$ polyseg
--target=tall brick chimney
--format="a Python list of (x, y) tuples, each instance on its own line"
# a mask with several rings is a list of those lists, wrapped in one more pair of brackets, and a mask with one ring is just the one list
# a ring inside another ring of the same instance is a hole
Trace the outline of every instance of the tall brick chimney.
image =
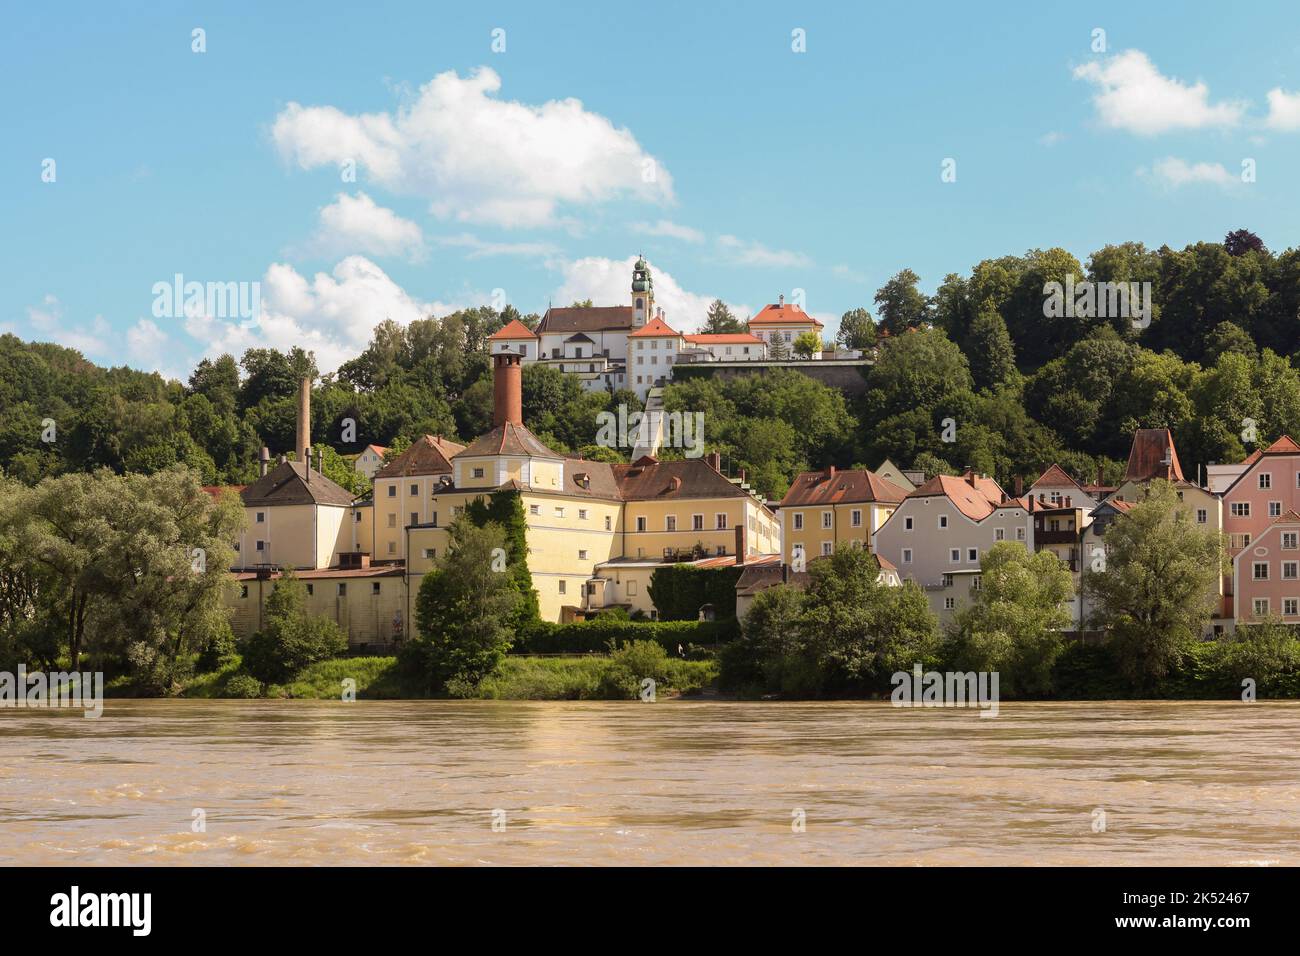
[(517, 425), (522, 425), (522, 375), (521, 356), (510, 353), (500, 353), (494, 356), (494, 426), (502, 426), (508, 422)]
[(311, 444), (310, 423), (310, 403), (311, 383), (310, 378), (304, 377), (299, 384), (297, 415), (295, 455), (297, 460), (305, 462), (310, 469), (310, 456), (308, 450)]

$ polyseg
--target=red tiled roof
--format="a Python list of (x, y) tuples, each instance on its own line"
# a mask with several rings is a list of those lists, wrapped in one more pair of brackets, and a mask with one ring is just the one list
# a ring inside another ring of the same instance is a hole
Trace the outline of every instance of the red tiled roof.
[(550, 308), (539, 323), (537, 332), (539, 336), (543, 333), (558, 333), (631, 330), (633, 323), (633, 311), (631, 306), (617, 306), (613, 307), (574, 307)]
[(992, 513), (1001, 504), (1004, 496), (1000, 487), (990, 479), (978, 477), (969, 472), (961, 478), (938, 475), (923, 484), (910, 494), (909, 499), (942, 495), (948, 497), (962, 514), (978, 522)]
[(906, 489), (870, 471), (860, 470), (832, 471), (828, 470), (802, 472), (795, 478), (786, 494), (780, 503), (780, 507), (879, 501), (887, 503), (899, 503), (909, 494)]
[(375, 479), (398, 478), (425, 475), (446, 474), (451, 473), (450, 459), (464, 450), (463, 446), (445, 439), (425, 434), (396, 458), (379, 469), (375, 476)]
[(489, 341), (504, 340), (535, 339), (539, 336), (517, 319), (512, 319), (509, 323), (489, 337)]
[(805, 324), (810, 323), (818, 328), (824, 327), (821, 323), (805, 312), (792, 304), (779, 305), (773, 304), (768, 304), (756, 315), (748, 320), (748, 325), (761, 324)]
[(1169, 429), (1165, 428), (1139, 429), (1135, 431), (1124, 480), (1142, 481), (1154, 478), (1160, 478), (1171, 481), (1185, 481)]
[(457, 453), (467, 458), (474, 457), (500, 455), (510, 455), (561, 459), (563, 456), (547, 447), (524, 426), (507, 422), (477, 439), (468, 447)]
[(1052, 488), (1071, 486), (1083, 490), (1077, 481), (1073, 478), (1058, 465), (1054, 463), (1039, 476), (1031, 485), (1031, 489), (1040, 486)]
[(628, 338), (639, 337), (679, 337), (679, 333), (672, 329), (660, 317), (656, 316), (643, 327), (629, 334)]

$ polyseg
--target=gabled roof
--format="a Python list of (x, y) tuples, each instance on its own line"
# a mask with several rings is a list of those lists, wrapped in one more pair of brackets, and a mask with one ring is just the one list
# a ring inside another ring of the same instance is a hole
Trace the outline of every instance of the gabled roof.
[(577, 332), (565, 339), (566, 343), (576, 342), (579, 343), (590, 343), (594, 344), (594, 340), (593, 340), (583, 332)]
[(687, 459), (671, 461), (647, 460), (647, 456), (632, 464), (613, 464), (612, 470), (623, 500), (663, 500), (689, 498), (750, 497), (749, 493), (733, 483), (702, 459)]
[(547, 458), (560, 460), (563, 456), (547, 447), (524, 426), (508, 422), (478, 438), (467, 447), (457, 454), (462, 458), (504, 455)]
[(277, 465), (240, 492), (245, 507), (309, 504), (339, 506), (351, 506), (355, 496), (319, 472), (311, 469), (309, 481), (307, 464), (295, 461), (286, 461)]
[(381, 455), (387, 452), (389, 446), (382, 446), (372, 443), (367, 445), (363, 451), (370, 450), (376, 451)]
[(1082, 486), (1058, 465), (1054, 463), (1039, 476), (1030, 487), (1032, 489), (1040, 486), (1048, 488), (1071, 487), (1077, 488), (1082, 491)]
[(549, 308), (536, 329), (539, 336), (544, 333), (570, 333), (578, 331), (589, 332), (629, 330), (633, 327), (633, 311), (631, 306), (617, 306), (613, 307), (589, 307)]
[[(949, 498), (962, 514), (975, 521), (980, 521), (994, 512), (1005, 497), (999, 485), (991, 479), (981, 477), (969, 472), (960, 478), (943, 475), (938, 475), (923, 484), (906, 497), (911, 498), (942, 496)], [(1026, 507), (1022, 502), (1013, 506)]]
[(748, 320), (748, 325), (783, 324), (811, 324), (819, 328), (824, 325), (793, 304), (768, 304), (753, 317)]
[(900, 503), (909, 494), (908, 490), (868, 470), (845, 470), (829, 470), (802, 472), (796, 477), (780, 503), (781, 508), (796, 506), (823, 505), (866, 502)]
[(674, 330), (661, 318), (657, 316), (650, 320), (646, 325), (630, 334), (628, 338), (661, 337), (680, 337), (679, 333)]
[(379, 469), (375, 475), (375, 479), (408, 477), (425, 475), (446, 474), (451, 472), (451, 459), (464, 450), (463, 446), (445, 439), (425, 434), (396, 458)]
[(517, 319), (513, 319), (501, 329), (489, 336), (489, 341), (529, 339), (536, 339), (538, 335)]
[(1155, 478), (1160, 478), (1171, 481), (1185, 481), (1169, 429), (1165, 428), (1135, 430), (1124, 481), (1143, 481)]
[(1287, 435), (1283, 435), (1268, 447), (1254, 451), (1241, 464), (1241, 469), (1222, 490), (1225, 495), (1232, 490), (1252, 469), (1254, 465), (1270, 455), (1279, 456), (1300, 454), (1300, 446)]
[(762, 344), (763, 340), (751, 334), (745, 333), (733, 333), (711, 334), (702, 333), (685, 335), (683, 337), (688, 343), (702, 345), (753, 344)]

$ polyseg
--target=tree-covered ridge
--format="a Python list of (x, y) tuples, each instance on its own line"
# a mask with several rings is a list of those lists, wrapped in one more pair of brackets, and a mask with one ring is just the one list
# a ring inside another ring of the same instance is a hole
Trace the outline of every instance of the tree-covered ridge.
[[(1137, 242), (1108, 246), (1081, 262), (1060, 248), (984, 260), (965, 276), (949, 274), (930, 297), (920, 291), (921, 277), (906, 269), (889, 280), (873, 299), (877, 315), (858, 307), (843, 316), (838, 343), (874, 354), (863, 397), (853, 399), (793, 371), (774, 371), (727, 381), (694, 378), (669, 385), (664, 400), (668, 410), (704, 412), (706, 446), (721, 451), (732, 474), (743, 468), (758, 491), (778, 498), (798, 471), (835, 464), (877, 465), (885, 457), (935, 473), (971, 466), (1008, 485), (1016, 476), (1031, 480), (1055, 460), (1080, 480), (1117, 479), (1135, 427), (1169, 427), (1189, 477), (1206, 462), (1235, 460), (1284, 433), (1300, 434), (1300, 249), (1275, 254), (1244, 229), (1218, 242), (1152, 250)], [(191, 465), (209, 484), (249, 482), (257, 475), (257, 451), (263, 443), (277, 453), (293, 446), (296, 379), (313, 365), (308, 353), (257, 349), (201, 362), (185, 385), (126, 368), (101, 369), (72, 349), (0, 336), (0, 467), (30, 485), (44, 475), (95, 469), (152, 473), (178, 463)], [(409, 324), (382, 321), (362, 353), (316, 381), (312, 397), (312, 441), (347, 454), (373, 444), (400, 447), (427, 432), (467, 442), (491, 428), (492, 390), (487, 338), (514, 318), (534, 327), (538, 318), (507, 309), (474, 308)], [(599, 412), (640, 407), (631, 393), (586, 393), (576, 379), (535, 363), (524, 367), (523, 410), (527, 426), (556, 450), (615, 458), (627, 453), (596, 447)], [(1047, 283), (1150, 282), (1151, 322), (1142, 328), (1126, 317), (1048, 315)], [(736, 318), (718, 301), (704, 324), (710, 331), (736, 328)], [(57, 427), (57, 441), (42, 441), (47, 419)], [(346, 419), (356, 422), (353, 442), (343, 439)], [(328, 459), (331, 472), (343, 474), (347, 462)]]

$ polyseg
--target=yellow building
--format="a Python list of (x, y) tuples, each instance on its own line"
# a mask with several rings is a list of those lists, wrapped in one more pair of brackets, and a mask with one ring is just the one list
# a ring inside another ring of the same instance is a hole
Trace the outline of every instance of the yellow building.
[(853, 543), (872, 551), (873, 535), (890, 517), (910, 491), (873, 472), (865, 470), (838, 470), (832, 466), (823, 471), (803, 472), (796, 477), (778, 507), (785, 564), (799, 564), (795, 559), (798, 551), (804, 566), (814, 558), (830, 555), (838, 545)]
[(236, 543), (238, 568), (250, 569), (262, 565), (300, 569), (326, 568), (338, 563), (338, 554), (356, 550), (365, 540), (358, 537), (356, 525), (360, 520), (353, 505), (353, 495), (304, 462), (282, 460), (240, 492), (245, 512), (245, 526)]
[(401, 561), (407, 558), (405, 528), (410, 525), (437, 523), (438, 516), (434, 513), (433, 496), (438, 486), (452, 474), (451, 459), (465, 447), (439, 436), (425, 435), (393, 460), (379, 469), (373, 477), (372, 538), (368, 546), (374, 563)]
[(406, 526), (408, 601), (413, 602), (421, 578), (448, 546), (448, 526), (468, 503), (502, 490), (518, 493), (525, 513), (529, 568), (543, 619), (569, 619), (603, 607), (617, 606), (654, 613), (646, 588), (654, 568), (678, 562), (700, 562), (780, 551), (780, 529), (773, 513), (739, 483), (721, 474), (719, 457), (662, 462), (648, 456), (630, 464), (612, 464), (565, 456), (546, 447), (522, 424), (519, 397), (519, 357), (497, 354), (495, 361), (496, 428), (453, 456), (451, 477), (433, 490), (428, 520)]

